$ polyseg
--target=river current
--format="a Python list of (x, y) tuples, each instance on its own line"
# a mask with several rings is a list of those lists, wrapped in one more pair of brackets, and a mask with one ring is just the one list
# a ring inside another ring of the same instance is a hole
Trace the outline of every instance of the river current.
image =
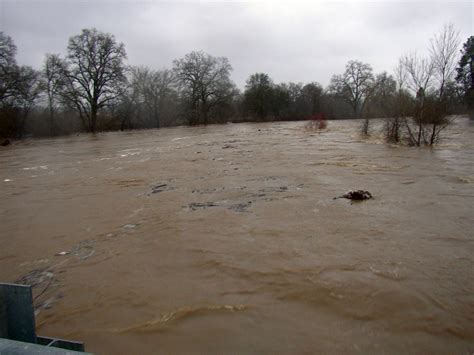
[[(86, 350), (99, 354), (241, 353), (304, 354), (318, 353), (391, 354), (473, 354), (474, 345), (474, 121), (458, 116), (436, 148), (417, 148), (385, 144), (379, 134), (380, 122), (376, 123), (371, 138), (360, 138), (357, 121), (330, 121), (327, 129), (321, 132), (306, 129), (303, 122), (222, 125), (84, 135), (47, 139), (29, 139), (0, 149), (0, 281), (33, 284), (38, 334), (86, 342)], [(352, 189), (368, 189), (375, 198), (360, 203), (335, 198)]]

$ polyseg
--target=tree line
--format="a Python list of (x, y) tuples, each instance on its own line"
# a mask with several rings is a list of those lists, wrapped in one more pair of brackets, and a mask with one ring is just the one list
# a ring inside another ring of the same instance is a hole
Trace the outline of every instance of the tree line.
[(155, 69), (126, 65), (127, 56), (124, 44), (118, 42), (112, 34), (101, 32), (96, 29), (86, 29), (69, 39), (66, 55), (46, 54), (42, 69), (38, 71), (28, 66), (18, 65), (16, 61), (16, 47), (11, 37), (0, 31), (0, 137), (50, 136), (80, 132), (153, 128), (168, 126), (250, 121), (301, 120), (323, 113), (329, 119), (352, 118), (364, 118), (363, 133), (369, 134), (369, 117), (386, 117), (386, 138), (397, 143), (404, 137), (412, 145), (433, 144), (439, 138), (439, 132), (449, 123), (448, 114), (474, 111), (474, 36), (469, 37), (460, 51), (458, 34), (452, 25), (446, 25), (430, 42), (429, 53), (425, 58), (415, 53), (403, 55), (393, 73), (374, 73), (371, 65), (355, 60), (349, 61), (341, 74), (333, 75), (326, 89), (319, 82), (301, 83), (275, 83), (267, 73), (254, 73), (248, 78), (242, 93), (231, 79), (232, 66), (227, 58), (214, 56), (201, 51), (193, 51), (173, 61), (172, 68)]

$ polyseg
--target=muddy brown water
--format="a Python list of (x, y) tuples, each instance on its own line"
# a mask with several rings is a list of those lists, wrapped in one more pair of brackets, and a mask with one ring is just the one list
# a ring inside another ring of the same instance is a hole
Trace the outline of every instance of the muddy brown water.
[[(98, 354), (213, 353), (278, 354), (332, 353), (391, 354), (472, 354), (474, 344), (474, 122), (459, 116), (436, 149), (385, 145), (376, 134), (366, 141), (357, 135), (358, 121), (331, 121), (323, 133), (305, 130), (304, 123), (233, 124), (193, 128), (176, 128), (25, 141), (0, 149), (0, 281), (33, 283), (38, 334), (85, 341), (87, 350)], [(334, 198), (352, 189), (368, 189), (375, 199), (357, 203)]]

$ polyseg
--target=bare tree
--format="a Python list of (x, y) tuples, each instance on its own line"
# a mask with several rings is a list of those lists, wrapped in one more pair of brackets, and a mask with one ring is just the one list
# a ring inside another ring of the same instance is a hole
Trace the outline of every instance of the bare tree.
[(412, 95), (405, 89), (399, 88), (396, 93), (393, 99), (393, 106), (392, 115), (386, 118), (384, 127), (385, 129), (385, 138), (387, 142), (394, 143), (400, 143), (403, 137), (402, 129), (407, 127), (408, 123), (409, 116), (413, 115), (414, 107), (414, 100)]
[(456, 55), (459, 44), (458, 34), (452, 25), (445, 25), (443, 29), (431, 40), (430, 57), (419, 57), (415, 52), (401, 58), (401, 64), (398, 70), (400, 74), (404, 70), (407, 80), (407, 86), (416, 96), (411, 114), (413, 125), (407, 117), (404, 120), (410, 144), (418, 146), (423, 144), (432, 145), (439, 141), (440, 133), (450, 122), (447, 116), (447, 105), (444, 99), (446, 88), (453, 78), (456, 64)]
[(444, 96), (445, 88), (447, 83), (453, 80), (456, 67), (456, 60), (460, 43), (458, 30), (456, 31), (453, 24), (447, 24), (439, 33), (435, 35), (431, 42), (430, 53), (432, 58), (433, 64), (434, 75), (438, 83), (438, 95), (440, 99)]
[(86, 130), (94, 133), (97, 128), (97, 114), (103, 108), (119, 98), (120, 94), (124, 87), (125, 77), (125, 66), (126, 52), (122, 43), (117, 43), (113, 35), (100, 32), (95, 29), (84, 29), (80, 34), (70, 38), (68, 47), (67, 66), (64, 71), (65, 83), (65, 88), (62, 92), (62, 96), (72, 105), (78, 113)]
[(164, 69), (155, 71), (145, 67), (132, 68), (132, 84), (136, 89), (139, 96), (138, 100), (144, 105), (155, 123), (155, 127), (159, 128), (162, 125), (161, 120), (161, 116), (164, 111), (164, 107), (168, 98), (169, 98), (174, 91), (175, 87), (175, 81), (174, 73), (168, 69)]
[(58, 54), (46, 54), (42, 72), (43, 76), (44, 84), (44, 88), (47, 96), (50, 126), (50, 134), (53, 135), (56, 133), (54, 117), (55, 111), (56, 106), (59, 100), (61, 91), (64, 85), (64, 76), (65, 64)]
[(405, 126), (407, 131), (409, 143), (412, 145), (420, 146), (425, 133), (425, 125), (426, 121), (425, 110), (425, 104), (426, 92), (433, 80), (434, 72), (434, 63), (431, 57), (420, 57), (415, 51), (401, 58), (402, 67), (406, 74), (407, 82), (407, 87), (414, 93), (416, 93), (416, 104), (411, 115), (415, 125), (413, 128), (408, 118), (404, 119)]
[(381, 73), (377, 74), (375, 79), (371, 93), (367, 100), (368, 100), (368, 107), (367, 111), (371, 111), (370, 114), (376, 117), (385, 117), (393, 115), (393, 100), (397, 90), (397, 84), (392, 75), (389, 75), (386, 71)]
[(30, 67), (17, 65), (15, 57), (17, 49), (12, 39), (0, 32), (0, 130), (0, 134), (6, 136), (14, 135), (18, 138), (22, 138), (24, 134), (26, 121), (31, 111), (39, 97), (42, 89), (39, 73)]
[(426, 92), (428, 87), (432, 83), (434, 75), (434, 63), (431, 57), (421, 57), (415, 52), (406, 55), (401, 58), (402, 67), (405, 72), (407, 87), (414, 93), (418, 93), (420, 89)]
[(19, 70), (19, 78), (16, 88), (15, 104), (20, 108), (20, 114), (16, 129), (17, 137), (21, 139), (23, 137), (25, 130), (25, 124), (30, 113), (37, 101), (43, 89), (39, 72), (28, 66), (22, 66)]
[(407, 69), (406, 71), (404, 63), (404, 59), (405, 58), (401, 57), (398, 62), (394, 69), (394, 77), (396, 81), (398, 91), (405, 89), (407, 84), (408, 76)]
[(341, 75), (336, 75), (331, 78), (331, 82), (329, 87), (329, 91), (339, 96), (348, 102), (351, 106), (353, 111), (354, 117), (359, 118), (361, 115), (364, 108), (366, 98), (368, 97), (373, 87), (374, 77), (372, 73), (372, 69), (370, 65), (358, 61), (352, 60), (347, 63), (345, 72)]
[(0, 32), (0, 103), (5, 104), (8, 99), (16, 95), (15, 89), (19, 78), (19, 68), (16, 62), (16, 54), (17, 48), (12, 39), (12, 38), (6, 35), (2, 32)]
[(201, 51), (194, 51), (187, 54), (183, 58), (173, 61), (173, 70), (180, 85), (184, 96), (189, 106), (189, 121), (191, 124), (208, 123), (210, 112), (219, 105), (224, 104), (230, 100), (234, 94), (235, 85), (230, 81), (230, 73), (232, 68), (227, 58), (223, 57), (214, 57)]
[(404, 123), (406, 124), (407, 117), (413, 113), (411, 109), (413, 102), (412, 97), (407, 89), (408, 73), (405, 66), (404, 57), (401, 57), (394, 69), (395, 84), (396, 92), (393, 99), (393, 107), (391, 114), (385, 119), (384, 132), (386, 141), (392, 143), (399, 143), (402, 139), (402, 130)]
[(434, 88), (437, 90), (437, 99), (434, 98), (426, 107), (427, 114), (431, 125), (427, 139), (430, 146), (436, 143), (439, 138), (440, 133), (450, 122), (447, 116), (448, 112), (447, 105), (447, 87), (454, 81), (454, 77), (456, 66), (458, 50), (460, 44), (459, 33), (455, 28), (453, 24), (446, 24), (439, 33), (435, 35), (431, 42), (430, 55), (431, 53), (434, 69), (434, 75), (438, 86)]

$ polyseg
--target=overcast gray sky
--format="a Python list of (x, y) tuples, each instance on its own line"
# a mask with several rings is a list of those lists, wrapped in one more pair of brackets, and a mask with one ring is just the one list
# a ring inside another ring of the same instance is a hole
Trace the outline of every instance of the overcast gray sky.
[(206, 2), (189, 1), (181, 2), (114, 0), (35, 0), (0, 0), (0, 30), (11, 36), (18, 47), (17, 62), (40, 69), (45, 53), (65, 53), (69, 37), (79, 33), (81, 29), (93, 27), (114, 34), (126, 47), (129, 64), (148, 66), (154, 68), (171, 67), (172, 61), (193, 50), (203, 50), (215, 56), (227, 56), (233, 67), (232, 78), (241, 89), (249, 75), (256, 72), (266, 72), (277, 82), (304, 82), (317, 81), (326, 86), (332, 75), (343, 72), (347, 60), (356, 59), (371, 64), (376, 72), (386, 70), (391, 72), (400, 55), (415, 50), (422, 52), (427, 48), (430, 38), (448, 22), (452, 22), (459, 30), (462, 43), (474, 32), (474, 9), (472, 1), (438, 2), (419, 1), (401, 2), (395, 1), (363, 2), (271, 1), (237, 2), (222, 1)]

